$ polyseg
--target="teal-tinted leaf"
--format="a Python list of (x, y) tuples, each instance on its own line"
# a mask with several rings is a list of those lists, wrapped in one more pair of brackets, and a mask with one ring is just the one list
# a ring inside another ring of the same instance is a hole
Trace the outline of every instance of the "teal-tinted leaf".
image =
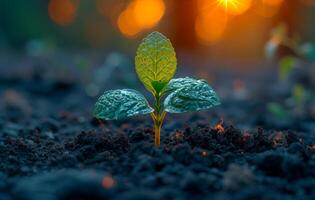
[[(208, 85), (206, 81), (195, 80), (192, 84), (187, 84), (180, 88), (170, 93), (167, 97), (164, 102), (164, 108), (166, 112), (173, 113), (180, 113), (200, 110), (207, 109), (220, 104), (219, 98), (214, 90)], [(174, 86), (178, 84), (174, 84)], [(188, 79), (185, 80), (188, 81)]]
[(120, 90), (110, 90), (105, 92), (98, 100), (95, 105), (94, 112), (95, 117), (97, 118), (111, 120), (123, 119), (132, 116), (140, 114), (146, 114), (150, 113), (154, 111), (154, 109), (150, 107), (147, 101), (143, 95), (138, 92), (134, 90), (126, 89)]
[(300, 46), (300, 50), (303, 56), (308, 59), (313, 60), (315, 60), (315, 47), (310, 43), (306, 43)]
[(297, 62), (297, 59), (294, 57), (291, 56), (287, 56), (283, 58), (279, 61), (279, 75), (280, 79), (284, 80), (285, 79), (290, 75), (295, 66)]
[(136, 71), (139, 77), (139, 78), (148, 90), (153, 93), (156, 93), (155, 88), (153, 88), (152, 83), (154, 81), (166, 82), (167, 83), (170, 81), (176, 71), (177, 61), (175, 52), (169, 39), (168, 40), (165, 36), (158, 32), (153, 32), (143, 39), (142, 43), (140, 44), (136, 54), (135, 63)]
[(169, 82), (165, 90), (167, 92), (173, 91), (181, 88), (187, 86), (196, 85), (204, 83), (208, 83), (204, 80), (199, 80), (188, 77), (184, 77), (186, 78), (181, 78), (173, 79)]

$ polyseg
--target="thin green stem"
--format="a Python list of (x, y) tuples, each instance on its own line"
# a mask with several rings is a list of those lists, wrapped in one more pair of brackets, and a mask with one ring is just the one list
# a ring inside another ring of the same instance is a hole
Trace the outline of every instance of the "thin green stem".
[(161, 96), (158, 94), (154, 94), (155, 100), (155, 102), (154, 106), (155, 110), (154, 113), (151, 114), (152, 119), (154, 123), (154, 131), (155, 137), (154, 142), (155, 140), (155, 146), (160, 146), (160, 143), (161, 129), (166, 113), (163, 109), (161, 103)]

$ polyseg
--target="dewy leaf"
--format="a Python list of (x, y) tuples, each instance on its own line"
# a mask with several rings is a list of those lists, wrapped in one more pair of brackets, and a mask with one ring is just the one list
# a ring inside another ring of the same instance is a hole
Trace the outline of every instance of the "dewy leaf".
[(193, 84), (186, 85), (174, 91), (165, 99), (164, 104), (164, 108), (166, 112), (173, 113), (180, 113), (200, 110), (207, 109), (220, 104), (219, 98), (213, 89), (204, 81), (199, 80), (195, 80)]
[(171, 79), (175, 73), (177, 64), (176, 55), (171, 43), (165, 36), (158, 32), (153, 32), (144, 39), (137, 50), (137, 54), (135, 60), (136, 71), (140, 79), (148, 90), (154, 93), (156, 92), (152, 84), (153, 81), (157, 81), (164, 82), (168, 83)]
[(204, 80), (199, 80), (188, 77), (184, 77), (186, 78), (179, 78), (170, 80), (170, 81), (167, 86), (165, 90), (165, 92), (173, 91), (181, 88), (187, 86), (199, 84), (206, 83), (206, 81)]
[(150, 113), (154, 111), (154, 109), (150, 107), (147, 101), (143, 95), (138, 92), (134, 90), (128, 89), (124, 89), (120, 90), (110, 90), (105, 92), (98, 100), (95, 105), (94, 112), (95, 117), (103, 119), (112, 120), (123, 119), (132, 116), (140, 114), (146, 114)]

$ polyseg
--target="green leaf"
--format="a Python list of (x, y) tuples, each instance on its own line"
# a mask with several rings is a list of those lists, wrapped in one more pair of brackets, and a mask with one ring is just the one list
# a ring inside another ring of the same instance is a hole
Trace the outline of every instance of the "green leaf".
[(146, 114), (150, 113), (154, 111), (154, 109), (150, 107), (147, 101), (144, 96), (140, 93), (134, 90), (126, 89), (120, 90), (110, 90), (105, 92), (98, 100), (95, 105), (94, 112), (95, 117), (102, 119), (113, 120), (123, 119), (132, 116), (140, 114)]
[(295, 57), (289, 56), (287, 56), (283, 58), (279, 61), (279, 76), (281, 80), (283, 80), (287, 78), (291, 73), (295, 66), (297, 62), (297, 59)]
[(187, 86), (199, 84), (206, 83), (208, 83), (204, 80), (199, 80), (188, 77), (184, 77), (186, 78), (179, 78), (170, 80), (170, 81), (167, 86), (165, 90), (167, 92), (173, 91), (181, 88)]
[(168, 83), (174, 75), (176, 70), (177, 61), (175, 52), (170, 41), (165, 36), (158, 32), (153, 32), (144, 39), (137, 50), (137, 54), (135, 60), (136, 71), (140, 79), (148, 90), (153, 93), (157, 92), (155, 88), (153, 87), (152, 82), (157, 81), (164, 82)]
[(151, 83), (153, 87), (157, 94), (161, 94), (164, 88), (166, 87), (167, 83), (168, 82), (156, 81), (152, 81), (152, 83)]
[[(193, 79), (189, 80), (189, 78), (185, 78), (183, 79), (175, 79), (171, 85), (171, 87), (174, 86), (173, 88), (179, 88), (174, 91), (168, 95), (164, 102), (164, 108), (166, 112), (173, 113), (181, 113), (185, 112), (196, 111), (210, 108), (214, 106), (220, 105), (220, 101), (219, 98), (213, 89), (208, 85), (206, 81), (200, 80), (195, 80)], [(183, 86), (181, 88), (179, 83), (183, 83)], [(191, 84), (187, 82), (192, 81)]]

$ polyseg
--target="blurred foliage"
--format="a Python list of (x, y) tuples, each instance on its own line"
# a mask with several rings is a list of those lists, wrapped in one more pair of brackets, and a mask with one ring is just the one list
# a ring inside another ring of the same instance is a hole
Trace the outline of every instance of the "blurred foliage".
[[(308, 42), (306, 43), (302, 43), (300, 38), (297, 34), (291, 35), (290, 35), (288, 31), (288, 27), (284, 24), (280, 24), (271, 31), (271, 36), (265, 47), (265, 53), (267, 58), (271, 58), (275, 57), (278, 52), (279, 47), (285, 47), (289, 49), (293, 52), (295, 57), (307, 60), (314, 61), (315, 61), (315, 49), (314, 44)], [(283, 64), (286, 65), (291, 63), (292, 64), (293, 59), (291, 58), (285, 58), (285, 60), (283, 60)]]
[[(231, 1), (213, 0), (194, 0), (190, 1), (174, 0), (49, 0), (0, 0), (0, 48), (7, 48), (26, 49), (32, 55), (46, 54), (58, 48), (69, 48), (77, 50), (87, 48), (95, 48), (132, 54), (132, 49), (144, 33), (151, 31), (161, 31), (169, 36), (177, 50), (187, 52), (186, 56), (197, 56), (206, 60), (209, 56), (221, 59), (229, 58), (244, 59), (261, 59), (263, 55), (263, 46), (270, 27), (281, 20), (290, 26), (290, 31), (286, 30), (285, 26), (275, 29), (273, 35), (277, 37), (299, 30), (301, 37), (308, 41), (315, 41), (315, 30), (312, 26), (312, 22), (315, 16), (314, 11), (315, 7), (300, 0), (287, 1), (283, 0), (235, 0)], [(300, 51), (309, 57), (314, 58), (313, 50), (306, 44)], [(279, 39), (268, 45), (271, 56), (277, 49)]]
[(279, 103), (271, 102), (267, 104), (267, 109), (272, 115), (273, 113), (273, 116), (280, 118), (286, 118), (289, 114), (287, 110), (281, 105)]
[(297, 60), (295, 57), (291, 56), (286, 56), (282, 58), (281, 58), (279, 62), (279, 78), (282, 80), (286, 79), (292, 71), (295, 66), (296, 66)]
[[(49, 17), (48, 8), (49, 1), (37, 0), (31, 0), (27, 1), (21, 0), (0, 0), (0, 11), (1, 15), (0, 20), (0, 37), (13, 47), (19, 48), (23, 47), (28, 41), (35, 40), (40, 40), (46, 43), (52, 44), (57, 42), (56, 46), (62, 46), (79, 47), (83, 46), (102, 47), (106, 44), (107, 45), (114, 44), (114, 40), (116, 44), (120, 40), (115, 40), (116, 35), (116, 30), (113, 28), (108, 28), (111, 26), (110, 21), (96, 12), (95, 1), (81, 1), (78, 9), (77, 10), (78, 13), (75, 20), (70, 24), (66, 26), (61, 26), (53, 22), (51, 18)], [(109, 34), (112, 40), (104, 40)]]
[[(31, 4), (29, 1), (17, 0), (13, 1), (9, 0), (0, 0), (0, 11), (1, 15), (0, 20), (0, 31), (2, 36), (9, 40), (8, 42), (14, 46), (18, 46), (22, 44), (30, 38), (39, 38), (46, 37), (49, 32), (53, 29), (53, 27), (48, 18), (46, 9), (42, 9), (47, 7), (47, 1), (37, 0), (33, 0)], [(43, 33), (44, 29), (47, 33)]]
[(315, 61), (315, 48), (313, 44), (309, 43), (305, 43), (301, 45), (300, 48), (301, 54), (305, 56), (308, 59)]
[(304, 88), (304, 86), (300, 84), (297, 84), (293, 87), (292, 92), (292, 98), (293, 98), (295, 103), (298, 107), (298, 105), (303, 105), (310, 97), (310, 92)]
[(271, 102), (267, 106), (267, 110), (275, 116), (280, 117), (284, 117), (288, 115), (288, 113), (295, 113), (296, 114), (303, 110), (303, 108), (312, 97), (312, 89), (315, 86), (311, 84), (313, 78), (312, 74), (314, 66), (315, 65), (311, 64), (315, 62), (315, 48), (313, 44), (309, 43), (302, 43), (300, 38), (296, 35), (292, 36), (289, 34), (288, 29), (284, 24), (280, 24), (280, 25), (273, 29), (271, 33), (271, 39), (267, 42), (265, 50), (266, 56), (269, 58), (274, 58), (279, 52), (281, 47), (286, 47), (288, 50), (284, 56), (280, 54), (278, 65), (279, 79), (289, 87), (283, 86), (291, 90), (287, 92), (288, 96), (284, 104), (280, 104)]

